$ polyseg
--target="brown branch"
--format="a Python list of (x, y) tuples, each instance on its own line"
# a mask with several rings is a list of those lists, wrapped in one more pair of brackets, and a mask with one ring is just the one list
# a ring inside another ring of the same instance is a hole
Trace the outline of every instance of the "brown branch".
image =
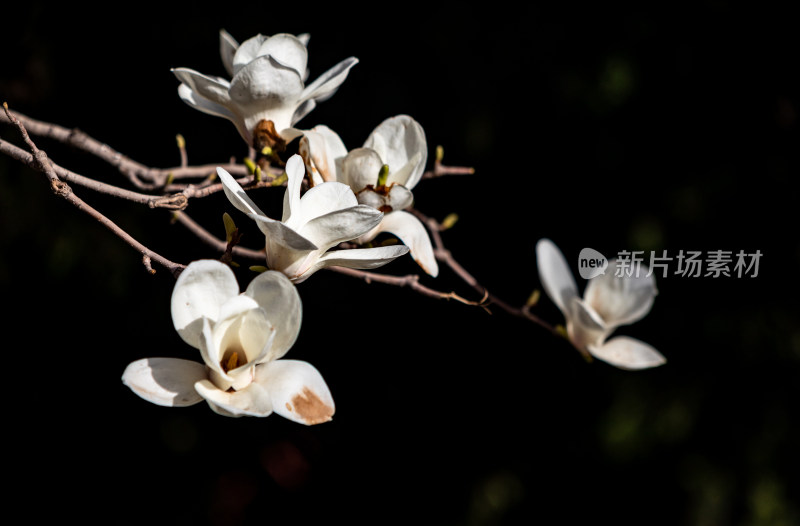
[(170, 168), (151, 168), (126, 156), (77, 129), (70, 129), (54, 124), (36, 120), (16, 112), (8, 110), (5, 117), (0, 116), (0, 120), (5, 120), (11, 123), (18, 122), (30, 133), (37, 136), (48, 138), (82, 150), (101, 159), (117, 169), (121, 173), (127, 177), (132, 184), (138, 188), (150, 190), (164, 187), (167, 182), (185, 178), (193, 178), (204, 177), (215, 173), (216, 167), (221, 166), (233, 175), (248, 175), (246, 166), (230, 161), (226, 163), (195, 166), (185, 166), (185, 149), (181, 149), (181, 166)]
[(433, 170), (430, 170), (423, 173), (422, 178), (426, 179), (449, 175), (471, 175), (475, 173), (474, 167), (449, 166), (442, 164), (443, 154), (443, 149), (441, 146), (437, 146), (436, 151), (436, 156), (434, 162), (434, 166)]
[(445, 247), (440, 234), (444, 229), (441, 223), (412, 208), (408, 210), (424, 223), (430, 232), (434, 247), (434, 253), (437, 260), (443, 262), (467, 284), (478, 292), (483, 294), (489, 305), (495, 305), (513, 316), (524, 318), (546, 329), (553, 334), (561, 337), (562, 335), (556, 328), (530, 312), (530, 306), (514, 307), (488, 291), (485, 287), (460, 264), (456, 260), (450, 251)]
[[(20, 148), (14, 149), (12, 157), (18, 160), (44, 174), (50, 182), (51, 190), (57, 195), (95, 219), (143, 255), (143, 263), (149, 272), (154, 272), (149, 261), (154, 260), (170, 271), (176, 277), (185, 266), (171, 261), (144, 246), (108, 218), (75, 195), (69, 185), (60, 179), (44, 151), (39, 149), (30, 138), (24, 125), (9, 112), (7, 104), (2, 104), (9, 122), (16, 126), (31, 151), (27, 158), (21, 158)], [(6, 153), (8, 143), (0, 140), (0, 146)]]

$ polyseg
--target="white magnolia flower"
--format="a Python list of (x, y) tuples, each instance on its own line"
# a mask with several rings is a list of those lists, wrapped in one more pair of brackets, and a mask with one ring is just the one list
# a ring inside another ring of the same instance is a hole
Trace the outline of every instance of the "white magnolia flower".
[(331, 97), (346, 78), (351, 67), (359, 61), (351, 57), (339, 63), (306, 87), (305, 82), (307, 75), (307, 35), (276, 34), (272, 36), (256, 35), (240, 45), (224, 30), (219, 33), (222, 60), (227, 71), (233, 78), (229, 81), (220, 77), (205, 75), (188, 68), (176, 68), (172, 70), (181, 83), (178, 90), (180, 97), (189, 105), (205, 113), (226, 118), (231, 121), (248, 144), (253, 146), (254, 130), (261, 121), (270, 121), (273, 125), (273, 132), (278, 133), (292, 126), (306, 115), (315, 107), (316, 103)]
[(227, 416), (267, 416), (273, 412), (299, 423), (316, 424), (330, 420), (335, 409), (331, 394), (319, 371), (307, 362), (281, 359), (295, 342), (301, 326), (302, 306), (296, 287), (281, 273), (267, 271), (254, 278), (243, 294), (239, 292), (239, 286), (231, 269), (220, 261), (200, 260), (189, 264), (178, 278), (171, 299), (171, 311), (175, 328), (186, 343), (200, 350), (203, 363), (177, 358), (151, 358), (134, 361), (126, 369), (121, 380), (139, 396), (157, 405), (177, 407), (193, 405), (205, 399), (215, 412)]
[(427, 145), (423, 127), (408, 115), (400, 115), (385, 120), (372, 132), (362, 147), (348, 152), (342, 141), (336, 133), (324, 126), (318, 126), (304, 133), (308, 150), (306, 161), (315, 182), (335, 180), (349, 185), (357, 197), (359, 203), (368, 205), (385, 213), (383, 220), (373, 229), (355, 241), (360, 244), (369, 242), (382, 232), (390, 232), (398, 237), (408, 247), (411, 255), (423, 270), (434, 277), (438, 275), (438, 266), (427, 230), (420, 220), (404, 210), (413, 204), (413, 195), (411, 191), (423, 175), (427, 159)]
[(371, 207), (359, 204), (351, 189), (346, 185), (336, 182), (328, 182), (314, 186), (301, 197), (301, 185), (305, 172), (304, 162), (299, 155), (294, 155), (287, 161), (286, 170), (288, 180), (284, 198), (283, 216), (281, 221), (269, 218), (259, 209), (230, 174), (222, 168), (217, 168), (226, 195), (233, 205), (254, 220), (266, 237), (266, 258), (268, 268), (282, 272), (298, 284), (320, 269), (329, 266), (338, 266), (363, 269), (379, 267), (406, 253), (409, 249), (401, 245), (363, 249), (329, 250), (340, 243), (352, 240), (371, 230), (381, 221), (383, 214)]
[(567, 333), (570, 340), (578, 349), (622, 369), (641, 369), (659, 366), (666, 362), (665, 358), (651, 346), (633, 338), (622, 336), (607, 339), (617, 327), (635, 322), (644, 317), (650, 310), (657, 292), (654, 276), (647, 276), (649, 270), (643, 265), (629, 277), (625, 271), (622, 277), (617, 277), (617, 260), (611, 260), (605, 273), (591, 279), (586, 287), (583, 298), (579, 297), (575, 281), (563, 254), (549, 239), (542, 239), (537, 243), (536, 251), (539, 274), (544, 290), (565, 316)]

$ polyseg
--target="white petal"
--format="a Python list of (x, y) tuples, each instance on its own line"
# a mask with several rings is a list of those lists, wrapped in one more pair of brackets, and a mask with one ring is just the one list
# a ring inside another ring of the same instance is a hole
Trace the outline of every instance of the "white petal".
[[(367, 205), (357, 205), (352, 207), (332, 212), (310, 220), (301, 230), (302, 236), (309, 240), (322, 250), (326, 250), (341, 242), (352, 240), (368, 232), (378, 225), (384, 214)], [(338, 183), (326, 183), (317, 188)]]
[(328, 182), (316, 186), (308, 190), (301, 199), (300, 203), (302, 211), (300, 216), (292, 218), (286, 223), (304, 233), (302, 226), (315, 218), (354, 207), (359, 205), (355, 195), (349, 186), (338, 182)]
[(644, 266), (631, 276), (616, 277), (617, 261), (611, 260), (605, 273), (595, 277), (590, 280), (584, 293), (584, 299), (602, 318), (610, 328), (632, 323), (642, 318), (650, 311), (657, 293), (654, 275), (647, 277), (648, 269)]
[(329, 251), (319, 258), (307, 275), (325, 267), (336, 266), (359, 269), (372, 269), (377, 268), (389, 263), (395, 259), (408, 253), (408, 247), (401, 245), (388, 246), (359, 249), (353, 249)]
[(548, 239), (540, 239), (536, 246), (537, 266), (541, 283), (546, 293), (566, 317), (569, 317), (570, 304), (573, 298), (577, 296), (577, 286), (569, 267), (562, 253), (553, 242)]
[(234, 67), (233, 62), (236, 51), (240, 44), (226, 31), (223, 28), (220, 32), (220, 53), (224, 67), (230, 76), (234, 77)]
[(216, 260), (199, 260), (189, 264), (182, 272), (176, 282), (171, 298), (171, 312), (174, 325), (180, 336), (190, 345), (199, 349), (203, 316), (213, 321), (218, 320), (220, 307), (228, 300), (239, 294), (239, 286), (233, 271), (226, 265)]
[(269, 261), (270, 255), (270, 248), (280, 247), (282, 249), (287, 249), (297, 251), (308, 251), (317, 250), (318, 247), (313, 243), (283, 223), (261, 216), (254, 214), (249, 214), (250, 218), (256, 221), (259, 227), (265, 234), (267, 238), (267, 258)]
[(253, 298), (267, 314), (269, 321), (276, 330), (276, 333), (268, 354), (260, 362), (275, 360), (283, 356), (292, 346), (295, 342), (300, 330), (302, 319), (302, 306), (299, 294), (294, 284), (282, 272), (268, 271), (259, 275), (251, 281), (244, 293)]
[(227, 108), (231, 108), (231, 99), (229, 93), (230, 85), (227, 80), (217, 77), (208, 76), (187, 68), (175, 68), (171, 70), (179, 80), (193, 90), (200, 96), (216, 104)]
[(303, 180), (305, 176), (305, 165), (300, 155), (293, 155), (286, 161), (285, 172), (287, 176), (287, 183), (284, 195), (282, 222), (286, 223), (292, 220), (293, 215), (299, 216), (294, 221), (302, 224), (305, 220), (302, 216), (301, 204), (300, 203), (301, 198), (300, 194)]
[(226, 170), (221, 167), (217, 167), (217, 173), (223, 186), (224, 193), (231, 203), (239, 210), (247, 214), (255, 214), (261, 216), (266, 216), (246, 193), (239, 184)]
[(633, 338), (620, 336), (612, 339), (599, 346), (590, 346), (589, 351), (596, 358), (622, 369), (637, 370), (655, 367), (666, 363), (666, 359), (656, 350), (652, 346)]
[(576, 347), (582, 350), (586, 350), (589, 345), (599, 345), (614, 330), (606, 327), (599, 315), (583, 302), (579, 297), (576, 296), (571, 299), (568, 309), (566, 328), (569, 339)]
[(378, 181), (381, 170), (385, 163), (377, 151), (369, 148), (357, 148), (350, 151), (342, 160), (342, 182), (350, 186), (354, 192), (358, 192), (370, 185), (374, 187), (378, 185)]
[(404, 211), (395, 211), (385, 215), (378, 228), (379, 231), (389, 232), (397, 236), (409, 249), (410, 254), (425, 272), (434, 277), (438, 276), (438, 265), (434, 253), (432, 244), (427, 230), (421, 221), (411, 214)]
[(399, 115), (385, 120), (374, 130), (365, 142), (364, 147), (374, 149), (378, 154), (385, 164), (389, 164), (390, 174), (388, 181), (402, 184), (412, 190), (423, 175), (427, 160), (427, 144), (424, 130), (420, 124), (408, 115)]
[(264, 417), (272, 414), (272, 404), (268, 392), (260, 385), (256, 383), (249, 384), (246, 388), (239, 391), (224, 391), (218, 388), (211, 382), (206, 379), (195, 383), (195, 389), (209, 404), (215, 411), (226, 416), (238, 417), (243, 416), (251, 416)]
[(172, 358), (148, 358), (133, 362), (126, 367), (121, 380), (135, 393), (142, 398), (155, 404), (163, 406), (178, 407), (190, 406), (202, 400), (193, 387), (196, 382), (206, 378), (206, 367), (201, 363), (187, 360)]
[(304, 133), (309, 140), (309, 152), (315, 169), (324, 181), (336, 181), (340, 179), (339, 172), (339, 166), (344, 158), (348, 153), (346, 148), (341, 138), (332, 130), (326, 126), (320, 125)]
[(414, 198), (412, 192), (407, 188), (399, 184), (393, 184), (388, 193), (387, 200), (387, 204), (393, 211), (400, 211), (409, 207), (413, 204)]
[(332, 396), (328, 387), (318, 370), (307, 362), (292, 360), (278, 360), (258, 366), (254, 383), (263, 386), (269, 393), (275, 413), (296, 422), (311, 425), (330, 421), (335, 411), (335, 407)]
[(304, 89), (300, 97), (301, 101), (312, 99), (319, 101), (325, 100), (333, 95), (338, 88), (345, 80), (349, 71), (359, 61), (354, 56), (344, 60), (327, 71)]
[[(230, 98), (243, 108), (247, 108), (253, 111), (262, 111), (290, 106), (293, 113), (303, 89), (302, 81), (299, 75), (295, 70), (284, 66), (268, 55), (258, 57), (240, 69), (232, 79), (229, 90)], [(277, 130), (289, 126), (280, 126), (275, 122)]]
[(240, 45), (237, 48), (232, 61), (234, 70), (233, 77), (243, 67), (255, 59), (262, 44), (268, 37), (259, 34), (246, 40)]
[(305, 73), (307, 65), (307, 50), (305, 44), (295, 36), (290, 34), (282, 33), (271, 36), (263, 42), (258, 51), (259, 56), (269, 55), (283, 66), (294, 70), (302, 77)]

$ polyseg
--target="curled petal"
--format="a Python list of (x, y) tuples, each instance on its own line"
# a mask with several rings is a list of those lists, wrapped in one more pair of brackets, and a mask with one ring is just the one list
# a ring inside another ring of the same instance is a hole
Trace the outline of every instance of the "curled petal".
[(284, 274), (274, 271), (268, 271), (259, 275), (251, 281), (245, 292), (247, 296), (252, 297), (261, 307), (265, 311), (272, 326), (276, 328), (276, 332), (268, 353), (260, 362), (272, 361), (281, 357), (290, 349), (295, 342), (300, 330), (302, 318), (302, 306), (299, 294), (295, 286)]
[(666, 363), (666, 359), (652, 346), (633, 338), (622, 336), (618, 336), (598, 346), (589, 346), (588, 350), (596, 358), (622, 369), (631, 370), (637, 370), (656, 367)]
[(148, 358), (135, 361), (128, 365), (123, 374), (122, 381), (135, 393), (142, 398), (157, 405), (173, 407), (181, 407), (193, 405), (203, 400), (193, 387), (196, 382), (206, 378), (206, 369), (202, 363), (187, 360), (172, 358)]
[[(349, 208), (328, 213), (310, 220), (301, 230), (303, 237), (311, 241), (322, 250), (326, 250), (341, 242), (352, 240), (368, 232), (379, 224), (383, 216), (381, 212), (367, 205), (357, 205)], [(331, 184), (339, 183), (326, 183), (317, 188)]]
[(605, 273), (590, 279), (584, 294), (584, 299), (591, 308), (598, 313), (609, 328), (632, 323), (642, 318), (650, 311), (657, 293), (654, 276), (647, 276), (647, 268), (643, 267), (631, 276), (624, 275), (620, 277), (616, 276), (618, 260), (611, 260)]
[[(306, 220), (303, 216), (301, 208), (301, 196), (300, 196), (302, 184), (305, 174), (305, 165), (300, 155), (293, 155), (288, 159), (285, 167), (285, 171), (287, 176), (287, 183), (284, 195), (283, 207), (282, 222), (286, 223), (291, 221), (301, 224)], [(292, 220), (292, 215), (297, 215), (298, 217)]]
[(346, 78), (351, 68), (358, 63), (358, 58), (351, 57), (342, 61), (324, 73), (313, 82), (305, 87), (300, 97), (301, 102), (312, 99), (321, 102), (331, 97)]
[(201, 380), (196, 383), (194, 387), (201, 397), (206, 400), (214, 411), (222, 415), (235, 417), (250, 416), (264, 417), (272, 414), (272, 402), (268, 392), (260, 385), (256, 383), (251, 383), (244, 389), (238, 391), (218, 389), (210, 380)]
[(389, 165), (390, 174), (387, 182), (401, 184), (412, 190), (423, 175), (427, 159), (427, 144), (425, 134), (421, 125), (408, 115), (399, 115), (385, 120), (374, 130), (365, 142), (364, 147), (374, 149), (385, 163)]
[(422, 222), (410, 213), (403, 211), (395, 211), (385, 215), (378, 227), (378, 231), (390, 232), (398, 237), (409, 249), (409, 253), (425, 272), (434, 277), (438, 276), (438, 266), (428, 232)]
[(231, 99), (229, 93), (230, 84), (225, 80), (221, 78), (208, 76), (187, 68), (175, 68), (171, 70), (177, 78), (202, 97), (216, 104), (227, 108), (231, 108)]
[(224, 193), (231, 203), (239, 210), (247, 214), (255, 214), (261, 216), (265, 215), (246, 193), (234, 178), (226, 170), (221, 167), (217, 167), (217, 173), (223, 186)]
[(344, 184), (337, 182), (329, 182), (315, 186), (307, 191), (301, 199), (302, 215), (302, 223), (299, 218), (293, 218), (286, 223), (299, 229), (299, 231), (303, 231), (302, 225), (314, 219), (331, 213), (338, 212), (357, 206), (358, 202), (351, 188)]
[[(282, 64), (268, 55), (260, 56), (238, 70), (230, 84), (229, 94), (230, 98), (242, 107), (263, 110), (278, 108), (291, 105), (293, 111), (303, 89), (303, 84), (299, 73), (293, 69)], [(278, 130), (289, 126), (279, 126), (275, 123)]]
[(388, 246), (359, 249), (353, 249), (329, 251), (319, 258), (313, 267), (313, 271), (323, 268), (332, 266), (336, 266), (359, 269), (372, 269), (380, 267), (408, 253), (408, 247), (401, 245)]
[(412, 192), (407, 188), (399, 184), (394, 184), (388, 193), (387, 204), (393, 211), (400, 211), (410, 207), (413, 203), (414, 198)]
[(258, 384), (268, 391), (273, 404), (274, 412), (290, 420), (308, 425), (323, 423), (331, 420), (335, 410), (333, 399), (328, 387), (318, 370), (307, 362), (292, 360), (278, 360), (261, 365), (257, 368), (256, 377), (254, 384)]
[(332, 130), (326, 126), (319, 125), (304, 133), (308, 139), (309, 143), (310, 156), (312, 160), (314, 168), (324, 181), (337, 181), (340, 179), (339, 172), (339, 167), (343, 159), (348, 153), (346, 148), (341, 138)]
[(285, 67), (290, 68), (297, 72), (302, 77), (306, 71), (307, 63), (307, 50), (305, 44), (297, 37), (291, 34), (281, 33), (272, 36), (264, 41), (257, 52), (258, 56), (263, 56), (268, 55)]
[(258, 52), (262, 44), (269, 37), (259, 34), (246, 40), (240, 45), (236, 49), (232, 62), (233, 70), (233, 77), (243, 67), (252, 61), (258, 56)]
[(239, 44), (228, 32), (223, 29), (220, 32), (220, 53), (222, 61), (227, 73), (232, 77), (234, 76), (234, 57)]
[(379, 175), (384, 163), (379, 153), (372, 149), (368, 148), (356, 148), (348, 153), (342, 161), (342, 182), (348, 185), (355, 192), (359, 192), (367, 187), (368, 185), (377, 186)]
[(546, 293), (566, 317), (569, 317), (572, 299), (577, 297), (577, 286), (569, 267), (563, 255), (556, 245), (548, 239), (540, 239), (536, 246), (536, 251), (538, 271), (541, 283)]
[(199, 260), (189, 264), (178, 277), (171, 298), (171, 312), (174, 325), (180, 336), (190, 345), (199, 349), (202, 327), (202, 319), (207, 318), (212, 321), (218, 320), (220, 307), (227, 301), (239, 294), (239, 286), (233, 271), (226, 265), (216, 260)]

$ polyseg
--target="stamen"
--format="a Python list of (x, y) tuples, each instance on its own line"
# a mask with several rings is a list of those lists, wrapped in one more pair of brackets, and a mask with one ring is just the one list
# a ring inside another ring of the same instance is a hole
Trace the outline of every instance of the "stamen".
[(239, 365), (238, 360), (238, 352), (232, 352), (228, 359), (226, 364), (223, 365), (223, 369), (227, 372), (235, 368)]

